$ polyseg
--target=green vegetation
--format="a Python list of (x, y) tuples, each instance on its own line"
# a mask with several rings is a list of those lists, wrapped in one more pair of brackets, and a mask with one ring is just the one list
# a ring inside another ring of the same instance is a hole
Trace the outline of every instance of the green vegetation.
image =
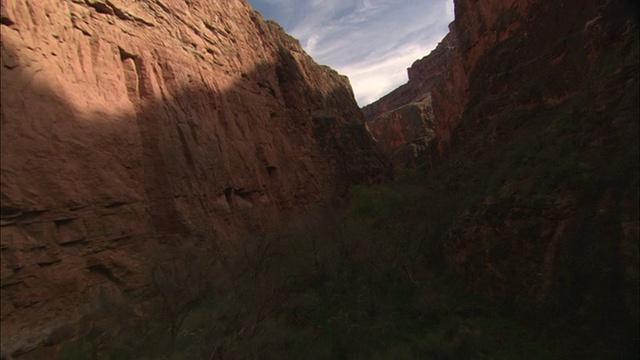
[(59, 353), (61, 359), (241, 359), (245, 358), (304, 359), (541, 359), (550, 357), (543, 345), (533, 337), (529, 329), (502, 313), (496, 305), (486, 298), (464, 296), (452, 286), (446, 276), (433, 274), (437, 263), (429, 264), (429, 250), (424, 237), (426, 227), (415, 225), (429, 207), (424, 204), (417, 187), (396, 185), (385, 187), (353, 187), (349, 207), (341, 210), (318, 209), (297, 220), (278, 234), (256, 235), (234, 244), (221, 245), (216, 249), (178, 249), (171, 259), (159, 260), (151, 275), (156, 297), (144, 305), (144, 316), (130, 322), (122, 318), (133, 314), (132, 308), (118, 311), (116, 317), (95, 325), (107, 329), (94, 338), (63, 345)]

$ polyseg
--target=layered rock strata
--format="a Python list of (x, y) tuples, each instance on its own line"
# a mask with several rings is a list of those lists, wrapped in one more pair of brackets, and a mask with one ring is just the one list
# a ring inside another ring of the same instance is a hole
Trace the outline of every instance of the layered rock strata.
[(8, 352), (25, 351), (47, 339), (52, 329), (77, 320), (82, 314), (93, 311), (96, 298), (134, 294), (144, 289), (151, 254), (161, 244), (194, 241), (210, 242), (228, 240), (249, 227), (264, 231), (271, 223), (257, 220), (264, 216), (301, 210), (339, 196), (353, 183), (373, 182), (388, 175), (388, 166), (374, 146), (352, 94), (348, 79), (327, 67), (317, 65), (276, 23), (264, 21), (245, 1), (101, 0), (2, 0), (2, 139), (1, 231), (2, 239), (2, 348)]

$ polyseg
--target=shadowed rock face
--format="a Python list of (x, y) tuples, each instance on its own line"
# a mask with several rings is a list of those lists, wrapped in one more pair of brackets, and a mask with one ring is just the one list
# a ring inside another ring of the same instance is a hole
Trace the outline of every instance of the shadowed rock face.
[[(389, 169), (366, 130), (347, 79), (329, 68), (317, 65), (276, 23), (266, 22), (244, 1), (110, 1), (46, 0), (35, 2), (2, 0), (2, 325), (2, 351), (25, 351), (47, 338), (52, 328), (77, 320), (83, 314), (94, 310), (92, 300), (104, 294), (142, 294), (150, 254), (159, 243), (229, 240), (249, 229), (263, 231), (273, 226), (279, 216), (342, 196), (350, 184), (375, 182), (389, 176)], [(250, 220), (267, 217), (275, 221)]]
[(639, 326), (638, 222), (639, 82), (637, 5), (624, 1), (578, 1), (456, 0), (456, 19), (451, 29), (457, 37), (457, 48), (432, 84), (412, 91), (412, 81), (364, 110), (370, 117), (372, 131), (386, 152), (390, 143), (396, 149), (412, 142), (405, 134), (414, 133), (416, 113), (405, 109), (416, 106), (418, 94), (430, 94), (432, 111), (428, 123), (433, 135), (433, 152), (429, 153), (441, 166), (427, 181), (438, 197), (464, 203), (446, 236), (443, 255), (464, 287), (497, 299), (507, 311), (536, 326), (564, 358), (637, 358)]
[[(468, 101), (485, 97), (519, 97), (520, 106), (557, 105), (569, 94), (574, 93), (581, 83), (578, 68), (585, 70), (607, 47), (598, 39), (610, 36), (599, 32), (605, 19), (601, 14), (604, 4), (593, 1), (586, 3), (569, 2), (560, 6), (540, 4), (536, 1), (524, 2), (505, 0), (482, 3), (456, 1), (456, 19), (450, 26), (450, 32), (430, 54), (417, 61), (408, 69), (409, 82), (362, 109), (369, 126), (381, 148), (398, 168), (429, 162), (432, 166), (450, 152), (456, 129), (462, 120)], [(503, 89), (492, 88), (492, 94), (481, 88), (469, 89), (470, 81), (477, 85), (489, 79), (492, 73), (512, 74), (500, 69), (515, 66), (516, 59), (540, 65), (528, 77), (501, 79), (493, 84)], [(534, 78), (547, 76), (545, 99), (540, 103), (526, 95), (524, 89), (503, 86), (499, 81), (530, 83)], [(566, 53), (579, 53), (576, 42), (584, 43), (588, 50), (580, 59), (570, 55), (572, 65), (564, 58)], [(637, 5), (622, 1), (619, 6), (632, 18), (637, 19)], [(421, 111), (421, 116), (415, 116), (416, 111), (408, 112), (406, 107), (423, 108), (428, 96), (430, 111)], [(415, 142), (430, 144), (418, 152), (408, 152), (405, 148), (415, 148)], [(580, 20), (564, 21), (569, 12), (577, 12)], [(478, 64), (500, 68), (476, 70)], [(555, 75), (559, 76), (554, 86), (549, 85)], [(418, 121), (422, 130), (414, 132)], [(608, 29), (613, 33), (620, 29)], [(495, 49), (502, 48), (500, 55)], [(408, 131), (413, 136), (406, 138)]]
[(624, 1), (481, 1), (457, 0), (455, 25), (459, 42), (459, 58), (431, 88), (435, 136), (440, 157), (455, 154), (458, 176), (452, 183), (479, 182), (484, 186), (471, 187), (482, 201), (458, 218), (450, 231), (445, 250), (446, 256), (468, 287), (492, 296), (520, 317), (545, 329), (546, 336), (560, 338), (557, 345), (564, 352), (562, 357), (599, 358), (632, 358), (638, 354), (638, 120), (638, 27)]

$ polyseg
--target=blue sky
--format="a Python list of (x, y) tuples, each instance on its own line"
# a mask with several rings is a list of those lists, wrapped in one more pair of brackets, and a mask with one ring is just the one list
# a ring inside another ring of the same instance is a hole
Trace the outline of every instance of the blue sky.
[(290, 34), (299, 39), (303, 47), (318, 63), (327, 65), (348, 76), (351, 81), (358, 103), (362, 106), (374, 101), (407, 81), (406, 69), (416, 60), (428, 54), (448, 32), (447, 26), (453, 19), (453, 0), (249, 0), (253, 7), (262, 13), (265, 18), (277, 21)]

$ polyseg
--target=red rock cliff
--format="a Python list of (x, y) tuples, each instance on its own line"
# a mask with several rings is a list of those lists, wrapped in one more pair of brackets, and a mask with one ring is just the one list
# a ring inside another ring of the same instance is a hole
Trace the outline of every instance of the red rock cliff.
[(446, 256), (468, 287), (500, 300), (510, 311), (543, 329), (546, 336), (557, 339), (563, 358), (632, 358), (637, 356), (638, 316), (638, 98), (638, 28), (624, 1), (485, 1), (457, 0), (455, 24), (459, 40), (459, 60), (432, 89), (435, 137), (441, 154), (455, 154), (454, 163), (447, 165), (452, 175), (447, 186), (459, 192), (468, 185), (469, 195), (483, 199), (459, 217), (450, 232), (445, 248)]
[[(535, 324), (563, 358), (636, 358), (638, 353), (639, 313), (638, 237), (640, 226), (638, 210), (639, 107), (638, 16), (636, 3), (622, 1), (580, 0), (553, 2), (538, 0), (456, 0), (456, 19), (451, 29), (458, 39), (456, 51), (427, 90), (431, 96), (430, 122), (436, 151), (429, 154), (443, 162), (426, 182), (436, 189), (435, 197), (460, 204), (460, 211), (445, 237), (443, 256), (464, 287), (497, 299), (507, 311), (530, 324)], [(430, 78), (433, 67), (414, 67), (410, 82), (364, 110), (371, 117), (371, 128), (383, 149), (398, 148), (411, 141), (405, 134), (414, 134), (414, 123), (403, 119), (419, 118), (405, 108), (415, 106), (414, 78)], [(384, 120), (376, 130), (374, 118)]]
[(434, 111), (431, 96), (431, 90), (434, 84), (442, 81), (457, 63), (459, 55), (457, 51), (457, 37), (453, 22), (450, 26), (450, 32), (430, 54), (421, 59), (414, 62), (408, 70), (409, 82), (403, 85), (375, 102), (366, 106), (362, 109), (371, 131), (383, 152), (389, 156), (396, 169), (415, 166), (425, 163), (433, 164), (438, 157), (435, 146), (434, 127)]
[(2, 188), (2, 350), (27, 350), (45, 339), (53, 327), (76, 320), (82, 314), (93, 310), (92, 300), (104, 293), (135, 292), (143, 286), (148, 255), (159, 242), (226, 239), (249, 225), (260, 228), (269, 224), (248, 224), (243, 218), (247, 213), (272, 214), (300, 210), (343, 194), (349, 184), (374, 181), (388, 172), (386, 163), (376, 150), (352, 94), (348, 80), (331, 69), (316, 64), (277, 24), (264, 21), (244, 0), (212, 1), (43, 0), (39, 1), (2, 0)]

